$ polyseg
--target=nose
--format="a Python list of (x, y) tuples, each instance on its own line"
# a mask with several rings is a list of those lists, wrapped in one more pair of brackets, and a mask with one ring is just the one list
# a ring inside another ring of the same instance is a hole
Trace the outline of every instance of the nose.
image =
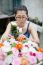
[(23, 20), (23, 17), (20, 17), (20, 20)]
[(21, 20), (23, 20), (22, 16), (20, 19)]

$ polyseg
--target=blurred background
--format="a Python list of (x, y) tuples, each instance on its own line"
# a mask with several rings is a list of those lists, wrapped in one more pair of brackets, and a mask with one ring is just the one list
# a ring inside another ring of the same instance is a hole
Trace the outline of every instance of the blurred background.
[(26, 5), (27, 8), (29, 13), (28, 16), (29, 14), (29, 21), (32, 22), (32, 23), (37, 30), (40, 40), (40, 45), (43, 49), (43, 0), (0, 0), (0, 38), (1, 36), (4, 32), (8, 23), (11, 21), (14, 21), (15, 19), (14, 15), (15, 7), (17, 7), (21, 5)]

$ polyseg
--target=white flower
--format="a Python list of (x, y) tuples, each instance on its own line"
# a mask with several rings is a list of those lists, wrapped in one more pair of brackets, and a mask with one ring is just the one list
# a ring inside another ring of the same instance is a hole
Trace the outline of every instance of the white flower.
[(19, 28), (19, 32), (22, 33), (22, 28)]
[(17, 27), (17, 24), (15, 22), (11, 22), (11, 23), (14, 27), (15, 24)]
[(38, 47), (37, 43), (30, 41), (28, 41), (29, 46), (35, 47), (38, 48)]
[[(11, 54), (6, 57), (6, 58), (3, 65), (4, 65), (4, 64), (9, 65), (11, 63), (12, 63), (13, 54)], [(7, 64), (6, 64), (6, 63), (7, 63)]]
[(23, 47), (21, 51), (24, 53), (26, 53), (30, 50), (26, 47)]
[(2, 47), (2, 49), (4, 52), (8, 52), (11, 51), (11, 47), (9, 42), (5, 41), (3, 44), (5, 45)]
[(10, 41), (10, 44), (14, 43), (15, 41), (16, 40), (12, 38), (8, 41)]
[(5, 46), (9, 46), (11, 44), (7, 41), (3, 41), (5, 42), (3, 43)]

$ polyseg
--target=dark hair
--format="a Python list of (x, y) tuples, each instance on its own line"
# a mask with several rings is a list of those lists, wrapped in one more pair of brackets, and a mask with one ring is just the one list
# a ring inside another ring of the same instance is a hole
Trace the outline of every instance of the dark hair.
[(28, 11), (26, 6), (22, 5), (18, 7), (16, 7), (15, 11), (15, 15), (18, 13), (16, 12), (20, 10), (21, 12), (22, 10), (26, 11), (27, 17), (28, 15)]

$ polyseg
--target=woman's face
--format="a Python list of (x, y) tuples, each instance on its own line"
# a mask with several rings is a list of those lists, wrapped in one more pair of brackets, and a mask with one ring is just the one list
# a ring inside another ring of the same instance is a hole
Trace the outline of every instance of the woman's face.
[(27, 18), (28, 20), (28, 15), (27, 17), (26, 11), (22, 10), (23, 11), (18, 10), (15, 17), (18, 25), (19, 27), (23, 27), (26, 22)]

